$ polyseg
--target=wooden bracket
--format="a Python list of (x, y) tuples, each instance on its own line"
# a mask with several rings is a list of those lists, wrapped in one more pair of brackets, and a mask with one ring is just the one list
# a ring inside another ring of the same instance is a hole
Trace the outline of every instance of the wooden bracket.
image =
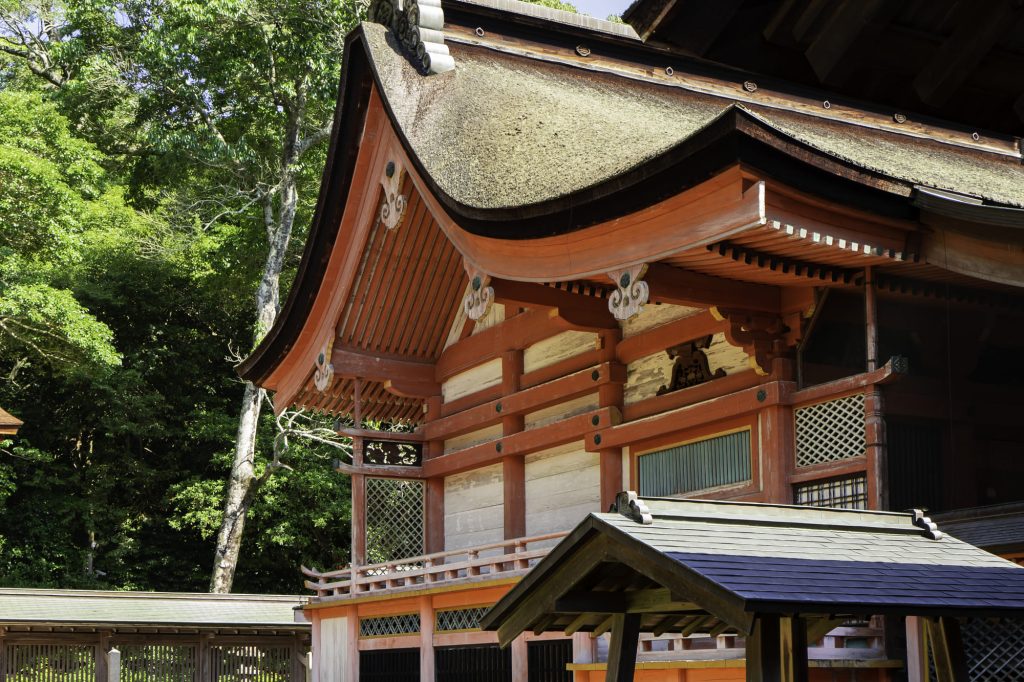
[(408, 203), (408, 198), (400, 192), (406, 171), (393, 160), (387, 162), (381, 182), (383, 193), (383, 200), (379, 214), (380, 220), (389, 230), (394, 229), (403, 221)]
[(480, 271), (468, 262), (464, 260), (464, 267), (469, 278), (470, 284), (463, 300), (463, 309), (468, 318), (475, 321), (482, 319), (488, 312), (494, 301), (495, 295), (494, 289), (490, 285), (491, 277)]
[(640, 312), (649, 299), (650, 290), (648, 284), (642, 279), (647, 270), (647, 264), (639, 264), (620, 270), (609, 272), (608, 277), (616, 284), (616, 289), (609, 298), (608, 303), (609, 310), (617, 320), (627, 320)]
[(788, 348), (785, 340), (788, 328), (778, 314), (752, 312), (747, 310), (712, 307), (709, 312), (719, 321), (728, 321), (729, 325), (725, 333), (727, 339), (732, 345), (742, 348), (749, 357), (751, 366), (761, 377), (770, 374), (772, 360), (785, 355)]
[(330, 386), (334, 376), (334, 367), (331, 361), (332, 357), (333, 337), (324, 344), (315, 361), (314, 380), (314, 385), (318, 391), (323, 392)]

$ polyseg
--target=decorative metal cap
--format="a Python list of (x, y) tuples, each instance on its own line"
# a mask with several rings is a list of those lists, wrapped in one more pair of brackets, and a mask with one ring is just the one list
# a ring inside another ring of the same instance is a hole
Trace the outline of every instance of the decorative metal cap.
[(937, 525), (929, 517), (925, 516), (923, 511), (918, 509), (912, 509), (914, 525), (925, 530), (924, 535), (929, 538), (935, 540), (939, 540), (944, 537), (944, 533), (938, 530)]

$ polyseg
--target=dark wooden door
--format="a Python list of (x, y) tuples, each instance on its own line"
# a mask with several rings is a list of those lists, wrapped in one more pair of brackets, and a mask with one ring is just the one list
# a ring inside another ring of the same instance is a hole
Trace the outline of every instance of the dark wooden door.
[(512, 682), (511, 647), (503, 650), (496, 645), (449, 647), (435, 649), (436, 682), (479, 682), (485, 680), (489, 682)]
[(360, 651), (360, 682), (418, 682), (420, 678), (419, 669), (419, 649), (385, 649), (387, 650)]

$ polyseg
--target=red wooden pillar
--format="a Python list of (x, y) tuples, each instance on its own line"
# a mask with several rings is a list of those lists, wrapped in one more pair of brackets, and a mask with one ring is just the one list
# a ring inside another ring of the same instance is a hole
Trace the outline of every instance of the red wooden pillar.
[[(445, 548), (444, 527), (444, 520), (445, 508), (444, 499), (445, 493), (443, 476), (426, 479), (425, 535), (424, 542), (426, 553), (442, 552)], [(428, 399), (426, 417), (428, 423), (441, 417), (442, 398), (438, 396)], [(423, 447), (423, 460), (431, 459), (443, 454), (443, 441), (426, 441)]]
[[(887, 470), (883, 396), (878, 387), (870, 387), (865, 394), (865, 430), (866, 442), (868, 505), (870, 509), (884, 510), (888, 509)], [(866, 335), (866, 368), (870, 373), (881, 365), (878, 352), (877, 303), (872, 268), (867, 266), (864, 271)]]
[[(504, 539), (522, 538), (526, 534), (525, 477), (525, 458), (521, 456), (507, 456), (502, 459), (503, 469)], [(514, 394), (520, 390), (521, 378), (523, 371), (523, 350), (513, 350), (504, 353), (502, 357), (502, 394), (506, 396)], [(523, 414), (502, 417), (502, 434), (506, 436), (521, 432), (525, 426)]]
[[(600, 483), (600, 499), (601, 511), (607, 511), (615, 501), (617, 493), (628, 487), (628, 481), (623, 481), (623, 448), (616, 448), (599, 449)], [(623, 407), (623, 384), (608, 382), (599, 387), (599, 407), (616, 407), (621, 411)], [(602, 347), (601, 362), (616, 362), (616, 347), (621, 338), (621, 330), (615, 329), (601, 332), (601, 341)]]
[[(366, 561), (366, 504), (365, 499), (366, 491), (365, 478), (363, 474), (351, 474), (351, 510), (352, 516), (351, 539), (351, 563), (353, 567), (365, 565)], [(362, 382), (358, 377), (355, 381), (353, 416), (354, 426), (357, 430), (362, 428), (361, 409), (361, 394)], [(363, 437), (357, 436), (352, 438), (352, 458), (353, 466), (359, 469), (363, 464)]]

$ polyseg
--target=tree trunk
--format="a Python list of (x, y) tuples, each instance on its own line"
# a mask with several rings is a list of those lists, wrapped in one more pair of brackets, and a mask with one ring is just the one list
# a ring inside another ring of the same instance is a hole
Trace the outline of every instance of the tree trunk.
[[(210, 587), (211, 593), (229, 593), (232, 587), (241, 547), (246, 518), (254, 495), (256, 435), (265, 391), (246, 381), (236, 439), (233, 463), (226, 496), (221, 526), (218, 535)], [(270, 242), (268, 254), (256, 297), (257, 311), (255, 338), (257, 344), (273, 325), (279, 310), (279, 281), (294, 222), (297, 200), (297, 188), (291, 174), (287, 168), (282, 174), (282, 181), (278, 193), (281, 208), (276, 218), (272, 194), (264, 202), (264, 220)]]

